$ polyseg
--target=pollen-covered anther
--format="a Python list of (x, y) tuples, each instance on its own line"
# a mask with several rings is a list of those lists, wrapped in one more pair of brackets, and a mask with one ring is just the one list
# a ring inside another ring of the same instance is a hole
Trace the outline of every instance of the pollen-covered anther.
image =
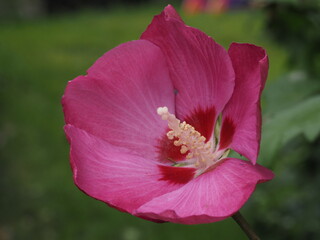
[(214, 161), (215, 157), (213, 153), (214, 152), (213, 145), (210, 141), (206, 143), (206, 138), (196, 131), (194, 127), (186, 123), (185, 121), (181, 123), (179, 119), (177, 119), (174, 115), (169, 112), (167, 107), (159, 107), (156, 112), (161, 116), (163, 120), (168, 120), (168, 126), (171, 130), (167, 134), (167, 138), (171, 140), (175, 138), (177, 139), (172, 143), (176, 146), (181, 146), (180, 153), (184, 154), (188, 152), (186, 159), (194, 159), (193, 163), (194, 161), (195, 166), (206, 166), (207, 163)]
[(174, 143), (175, 146), (181, 146), (182, 144), (180, 140), (175, 140)]
[(168, 138), (168, 139), (172, 140), (174, 137), (174, 131), (170, 131), (166, 134)]
[(182, 145), (180, 150), (181, 154), (185, 154), (189, 149), (184, 145)]

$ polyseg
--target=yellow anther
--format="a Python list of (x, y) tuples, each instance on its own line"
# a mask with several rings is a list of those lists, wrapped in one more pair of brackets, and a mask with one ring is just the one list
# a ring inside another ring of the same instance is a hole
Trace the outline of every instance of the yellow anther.
[(199, 140), (199, 141), (203, 142), (207, 139), (203, 136), (201, 136)]
[(173, 131), (169, 131), (167, 134), (168, 139), (172, 140), (174, 137), (174, 132)]
[(184, 145), (182, 145), (180, 150), (181, 154), (185, 154), (189, 149)]

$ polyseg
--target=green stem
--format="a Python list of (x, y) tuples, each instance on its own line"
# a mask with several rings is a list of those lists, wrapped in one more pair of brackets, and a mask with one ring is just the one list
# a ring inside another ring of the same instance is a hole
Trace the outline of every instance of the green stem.
[(247, 235), (248, 239), (253, 240), (260, 240), (260, 239), (252, 229), (249, 225), (247, 221), (245, 219), (238, 210), (232, 217), (237, 223), (245, 233)]

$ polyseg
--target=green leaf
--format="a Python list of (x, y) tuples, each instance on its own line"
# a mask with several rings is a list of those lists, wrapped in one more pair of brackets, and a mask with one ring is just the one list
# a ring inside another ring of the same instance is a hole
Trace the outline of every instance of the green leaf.
[(315, 80), (311, 80), (307, 79), (307, 75), (301, 71), (294, 71), (284, 76), (268, 85), (265, 90), (263, 95), (264, 99), (263, 110), (264, 116), (270, 117), (292, 106), (294, 106), (313, 95), (320, 94), (320, 82)]
[(313, 141), (318, 135), (320, 131), (320, 95), (316, 95), (318, 96), (311, 97), (291, 107), (281, 111), (273, 116), (265, 119), (263, 127), (262, 141), (261, 154), (262, 158), (266, 158), (271, 159), (280, 147), (284, 146), (288, 141), (301, 134), (303, 134), (309, 141)]

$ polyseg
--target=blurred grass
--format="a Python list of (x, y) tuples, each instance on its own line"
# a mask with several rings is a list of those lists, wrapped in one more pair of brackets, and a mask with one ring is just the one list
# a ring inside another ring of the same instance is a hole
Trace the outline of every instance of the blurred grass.
[[(186, 226), (171, 224), (156, 224), (138, 219), (110, 208), (105, 205), (86, 196), (74, 186), (68, 160), (69, 147), (65, 139), (62, 129), (64, 123), (60, 100), (68, 80), (85, 73), (86, 69), (103, 53), (121, 43), (138, 38), (151, 20), (153, 15), (160, 13), (161, 8), (146, 7), (130, 9), (119, 8), (107, 11), (85, 11), (73, 14), (52, 17), (35, 21), (0, 24), (0, 98), (1, 102), (0, 139), (1, 164), (0, 173), (0, 239), (121, 239), (125, 240), (146, 239), (245, 239), (239, 228), (230, 219), (210, 225)], [(233, 41), (248, 42), (263, 46), (267, 49), (270, 59), (270, 80), (285, 72), (285, 52), (274, 45), (262, 33), (263, 16), (260, 12), (245, 11), (243, 12), (232, 12), (218, 16), (201, 15), (192, 17), (183, 16), (187, 24), (201, 29), (211, 36), (219, 43), (226, 47)]]

